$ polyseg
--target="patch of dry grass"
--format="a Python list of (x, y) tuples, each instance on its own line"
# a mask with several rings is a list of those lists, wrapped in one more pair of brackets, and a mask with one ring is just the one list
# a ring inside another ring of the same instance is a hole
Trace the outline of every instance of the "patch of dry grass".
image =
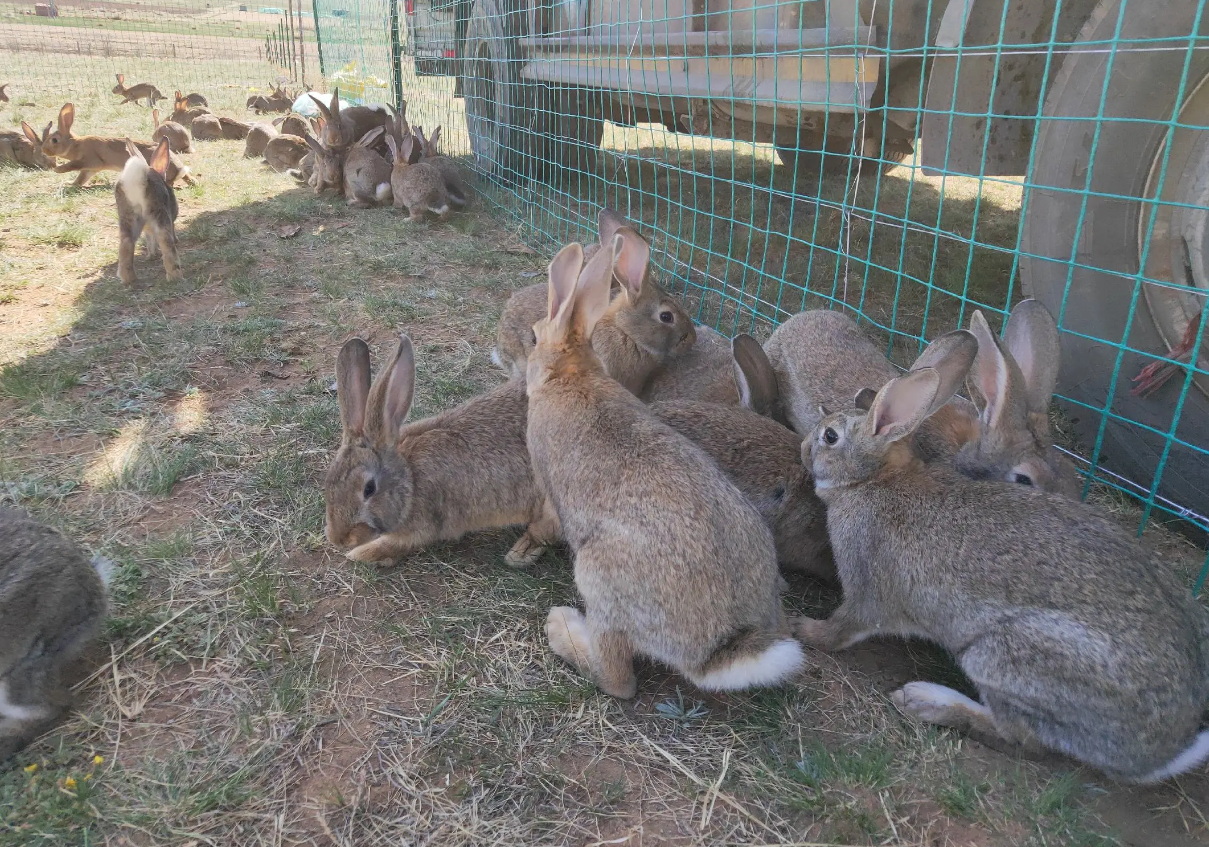
[[(920, 644), (874, 643), (837, 657), (817, 656), (799, 683), (783, 691), (706, 697), (656, 665), (640, 667), (638, 698), (626, 704), (602, 696), (549, 653), (541, 629), (549, 605), (576, 601), (569, 563), (556, 553), (522, 574), (499, 564), (516, 532), (488, 533), (414, 555), (390, 571), (353, 566), (322, 540), (321, 476), (338, 439), (338, 413), (330, 385), (337, 345), (356, 332), (382, 354), (403, 329), (417, 342), (419, 414), (441, 410), (500, 380), (488, 361), (498, 309), (509, 292), (541, 274), (545, 259), (523, 247), (486, 201), (450, 224), (410, 226), (389, 210), (353, 211), (242, 159), (239, 143), (203, 144), (190, 160), (202, 183), (180, 192), (184, 283), (167, 285), (157, 262), (135, 259), (147, 289), (127, 292), (116, 279), (117, 233), (110, 188), (64, 190), (65, 175), (2, 170), (0, 307), (0, 494), (63, 528), (119, 565), (106, 637), (81, 669), (79, 713), (0, 773), (0, 845), (149, 844), (481, 845), (586, 844), (883, 844), (924, 845), (1183, 844), (1209, 841), (1209, 778), (1203, 775), (1144, 790), (1118, 788), (1067, 763), (1019, 761), (956, 735), (906, 723), (888, 703), (886, 693), (909, 678), (955, 679), (949, 660)], [(84, 126), (129, 133), (148, 123), (145, 110), (99, 99), (78, 102)], [(839, 598), (800, 581), (789, 596), (800, 611), (826, 612)], [(221, 109), (237, 114), (238, 92), (218, 96)], [(282, 221), (302, 225), (293, 239), (277, 235)], [(1171, 541), (1184, 560), (1201, 554)]]

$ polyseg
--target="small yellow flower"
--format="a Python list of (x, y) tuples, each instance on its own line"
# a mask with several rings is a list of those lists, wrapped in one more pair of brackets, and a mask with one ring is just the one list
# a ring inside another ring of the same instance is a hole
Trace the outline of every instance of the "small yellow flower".
[(94, 765), (99, 765), (103, 764), (105, 760), (103, 756), (98, 755), (94, 755), (93, 760), (92, 759)]
[(38, 767), (37, 763), (32, 763), (24, 767), (24, 771), (31, 774), (37, 771)]
[(64, 787), (68, 789), (72, 789), (76, 787), (77, 783), (73, 777), (67, 776), (64, 781)]
[(82, 781), (87, 781), (91, 779), (92, 778), (92, 774), (90, 773), (86, 774), (82, 777)]

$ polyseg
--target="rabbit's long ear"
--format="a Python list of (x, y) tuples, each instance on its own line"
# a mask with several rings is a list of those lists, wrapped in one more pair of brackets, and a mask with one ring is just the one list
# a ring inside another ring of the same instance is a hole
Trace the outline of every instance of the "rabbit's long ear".
[(336, 368), (337, 391), (344, 442), (364, 435), (366, 408), (370, 386), (370, 352), (367, 344), (361, 338), (353, 338), (346, 342), (339, 351)]
[(548, 270), (548, 297), (546, 318), (559, 334), (564, 334), (569, 323), (574, 299), (574, 294), (580, 272), (583, 267), (583, 249), (581, 244), (574, 242), (563, 247), (550, 263)]
[(940, 385), (937, 394), (937, 405), (929, 411), (929, 415), (945, 404), (961, 387), (970, 371), (978, 351), (978, 341), (971, 332), (959, 329), (944, 334), (933, 341), (920, 355), (911, 367), (912, 371), (924, 368), (935, 369), (940, 379)]
[(371, 386), (367, 403), (366, 428), (377, 440), (392, 443), (396, 441), (407, 419), (413, 399), (415, 375), (415, 364), (413, 347), (410, 338), (403, 334), (393, 356)]
[(1018, 304), (1012, 311), (1006, 325), (1003, 340), (1008, 352), (1015, 361), (1021, 372), (1025, 387), (1025, 398), (1028, 411), (1035, 414), (1047, 414), (1057, 380), (1060, 358), (1060, 345), (1058, 331), (1055, 321), (1045, 306), (1035, 299), (1027, 299)]
[(609, 306), (614, 267), (623, 248), (623, 238), (617, 235), (612, 243), (603, 245), (580, 272), (576, 284), (572, 317), (572, 324), (579, 337), (586, 340), (590, 338), (595, 326)]
[(153, 115), (153, 127), (158, 130), (159, 127), (159, 114), (158, 109), (153, 109), (152, 113)]
[(42, 142), (41, 141), (33, 127), (24, 121), (21, 124), (24, 135), (36, 146), (40, 146)]
[(779, 392), (775, 372), (764, 350), (752, 336), (745, 334), (739, 334), (732, 341), (732, 355), (736, 384), (739, 390), (740, 401), (743, 406), (763, 416), (771, 417), (778, 400)]
[(400, 157), (398, 147), (394, 137), (388, 134), (385, 138), (385, 142), (391, 154), (392, 162), (400, 162)]
[(623, 227), (614, 231), (610, 239), (601, 241), (602, 248), (601, 252), (606, 252), (610, 243), (615, 240), (620, 241), (621, 249), (616, 262), (616, 273), (622, 284), (622, 289), (631, 304), (635, 303), (641, 294), (650, 259), (650, 248), (645, 239), (630, 227)]
[(968, 384), (972, 398), (978, 408), (984, 424), (993, 429), (998, 427), (1002, 419), (1010, 391), (1011, 374), (1009, 364), (997, 339), (981, 311), (976, 309), (971, 318), (970, 329), (977, 341), (978, 350)]
[(317, 156), (321, 156), (326, 153), (326, 149), (315, 138), (308, 134), (304, 138), (309, 147), (314, 151)]
[(124, 75), (119, 73), (116, 76), (118, 84), (120, 85), (124, 84)]
[(69, 102), (62, 107), (58, 116), (58, 129), (60, 133), (69, 134), (74, 120), (74, 104)]
[(125, 138), (125, 147), (128, 157), (132, 158), (137, 156), (141, 157), (141, 153), (130, 138)]
[(880, 441), (887, 442), (898, 441), (912, 434), (927, 417), (933, 404), (937, 402), (941, 379), (937, 371), (932, 368), (920, 368), (888, 382), (877, 394), (866, 416), (864, 425), (866, 434)]
[(170, 160), (170, 152), (168, 140), (166, 136), (161, 139), (152, 156), (149, 164), (152, 170), (156, 171), (162, 177), (166, 177), (166, 175)]
[(338, 87), (333, 89), (329, 117), (333, 119), (339, 118), (340, 112), (339, 91)]
[(441, 132), (441, 127), (439, 124), (433, 131), (430, 138), (428, 139), (429, 151), (430, 155), (435, 155), (437, 151)]
[(383, 127), (377, 127), (370, 130), (366, 133), (358, 140), (357, 145), (358, 146), (367, 148), (374, 144), (384, 131)]
[(332, 110), (318, 97), (313, 94), (308, 94), (308, 97), (313, 101), (320, 111), (322, 117), (330, 119), (332, 116)]
[(599, 243), (603, 246), (610, 243), (617, 231), (624, 227), (634, 228), (631, 222), (615, 210), (606, 206), (601, 209), (598, 218), (598, 231)]

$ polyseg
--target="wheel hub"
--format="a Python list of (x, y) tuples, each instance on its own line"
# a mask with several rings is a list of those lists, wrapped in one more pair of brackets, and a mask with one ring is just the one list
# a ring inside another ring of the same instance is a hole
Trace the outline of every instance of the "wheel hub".
[[(1156, 327), (1172, 356), (1179, 355), (1190, 334), (1194, 337), (1209, 299), (1209, 128), (1209, 75), (1192, 88), (1164, 145), (1160, 145), (1152, 164), (1146, 187), (1146, 196), (1160, 202), (1154, 207), (1143, 205), (1138, 224), (1139, 255), (1145, 255), (1144, 279), (1170, 281), (1170, 285), (1149, 283), (1142, 287)], [(1205, 332), (1195, 358), (1199, 370), (1209, 370), (1209, 332)], [(1200, 373), (1193, 378), (1198, 389), (1209, 395), (1209, 376)], [(1166, 174), (1161, 174), (1166, 159)]]

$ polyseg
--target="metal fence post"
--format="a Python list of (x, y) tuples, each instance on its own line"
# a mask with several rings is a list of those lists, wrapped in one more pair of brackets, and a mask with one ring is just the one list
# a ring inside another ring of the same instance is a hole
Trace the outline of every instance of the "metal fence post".
[(387, 0), (389, 6), (392, 78), (392, 84), (394, 99), (394, 104), (397, 109), (401, 108), (403, 102), (401, 72), (401, 49), (400, 26), (398, 7), (398, 0)]
[(316, 43), (318, 58), (320, 77), (326, 76), (322, 46), (320, 21), (318, 7), (319, 0), (312, 0), (312, 8), (315, 27)]

